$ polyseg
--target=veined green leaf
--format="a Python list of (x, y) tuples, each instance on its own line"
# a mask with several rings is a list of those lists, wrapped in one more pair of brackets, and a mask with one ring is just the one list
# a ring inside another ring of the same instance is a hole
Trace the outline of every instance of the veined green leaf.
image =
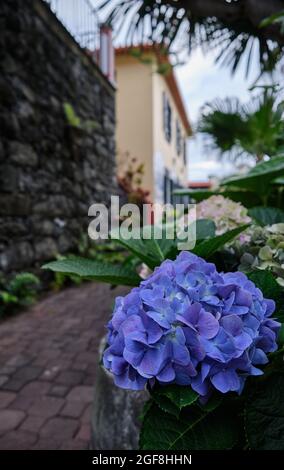
[(190, 406), (183, 409), (178, 418), (173, 415), (162, 411), (159, 406), (153, 403), (145, 415), (140, 438), (140, 448), (146, 450), (220, 450), (233, 448), (238, 439), (239, 431), (234, 409), (228, 407), (225, 409), (222, 407), (215, 409), (212, 413), (207, 413), (197, 406)]
[(165, 397), (171, 402), (180, 410), (185, 407), (190, 405), (197, 401), (198, 397), (198, 393), (194, 392), (192, 388), (188, 386), (181, 386), (172, 384), (174, 385), (156, 386), (151, 392), (151, 394), (159, 406), (161, 400)]
[(246, 189), (237, 188), (231, 187), (233, 188), (227, 187), (229, 188), (218, 188), (214, 191), (206, 190), (195, 190), (183, 189), (174, 191), (174, 195), (189, 196), (198, 203), (212, 196), (219, 195), (232, 200), (232, 201), (239, 202), (246, 207), (252, 207), (256, 206), (262, 202), (261, 198), (254, 192), (250, 191)]
[(272, 299), (276, 302), (276, 309), (274, 317), (278, 319), (284, 324), (284, 288), (279, 285), (271, 272), (264, 270), (257, 270), (246, 274), (250, 280), (255, 283), (255, 284), (262, 292), (265, 298)]
[(95, 261), (77, 257), (79, 258), (62, 259), (45, 264), (42, 268), (51, 270), (57, 272), (62, 272), (68, 274), (75, 274), (81, 277), (97, 281), (106, 282), (115, 285), (137, 286), (141, 280), (137, 273), (125, 266), (123, 267)]
[(224, 245), (232, 240), (239, 234), (243, 232), (250, 225), (246, 224), (230, 231), (229, 231), (224, 234), (202, 242), (195, 247), (192, 251), (199, 256), (207, 259), (211, 256), (220, 248)]
[(221, 186), (235, 186), (239, 188), (244, 188), (255, 191), (257, 193), (266, 195), (268, 190), (268, 185), (277, 177), (284, 175), (284, 156), (279, 156), (272, 158), (266, 162), (259, 163), (253, 168), (244, 176), (237, 176), (232, 178), (226, 179), (222, 181)]
[(256, 222), (262, 226), (271, 225), (284, 222), (284, 212), (280, 209), (272, 207), (267, 207), (259, 206), (261, 207), (255, 207), (251, 208), (248, 212), (249, 216), (256, 220)]
[(245, 409), (245, 427), (247, 437), (251, 450), (284, 450), (284, 374), (279, 373), (272, 375), (253, 388), (248, 398)]
[(149, 238), (143, 238), (142, 229), (132, 231), (132, 237), (128, 239), (128, 234), (126, 230), (116, 230), (111, 232), (111, 238), (115, 239), (119, 243), (126, 248), (135, 255), (150, 268), (153, 269), (160, 264), (165, 259), (162, 251), (159, 244), (158, 236), (162, 237), (162, 231), (159, 227), (155, 227), (155, 230), (160, 233), (155, 239), (154, 232), (153, 234), (154, 227), (144, 228), (144, 233), (147, 231)]

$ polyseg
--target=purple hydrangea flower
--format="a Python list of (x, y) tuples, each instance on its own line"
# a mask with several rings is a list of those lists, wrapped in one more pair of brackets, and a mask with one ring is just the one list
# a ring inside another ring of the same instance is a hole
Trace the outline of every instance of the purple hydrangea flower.
[(242, 273), (218, 273), (214, 264), (210, 263), (189, 252), (182, 252), (175, 261), (166, 260), (156, 269), (152, 275), (124, 297), (117, 297), (113, 316), (108, 325), (108, 346), (104, 353), (103, 359), (105, 367), (113, 373), (116, 384), (123, 388), (137, 390), (143, 389), (148, 381), (152, 385), (157, 381), (163, 384), (173, 383), (191, 386), (200, 396), (207, 397), (215, 388), (223, 393), (234, 391), (241, 393), (247, 376), (263, 374), (258, 367), (268, 362), (267, 354), (277, 349), (276, 338), (281, 324), (271, 318), (275, 308), (274, 300), (264, 299), (261, 291)]

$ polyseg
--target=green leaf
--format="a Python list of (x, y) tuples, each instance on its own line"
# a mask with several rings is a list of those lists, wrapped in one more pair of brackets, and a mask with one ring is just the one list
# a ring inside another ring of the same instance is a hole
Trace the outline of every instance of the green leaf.
[(216, 226), (213, 220), (209, 219), (198, 219), (196, 222), (196, 237), (197, 241), (199, 241), (214, 238), (215, 236), (216, 230)]
[(160, 401), (165, 397), (171, 402), (180, 410), (185, 407), (190, 405), (197, 401), (198, 395), (192, 388), (187, 386), (171, 385), (167, 385), (163, 386), (156, 386), (151, 392), (151, 394), (159, 406)]
[(66, 103), (63, 104), (65, 115), (69, 125), (78, 128), (80, 128), (81, 122), (79, 117), (77, 116), (73, 107), (71, 104), (66, 102)]
[(280, 330), (278, 334), (278, 338), (277, 341), (279, 345), (279, 346), (283, 346), (284, 344), (284, 323), (282, 323), (281, 326)]
[[(123, 230), (111, 231), (111, 237), (135, 255), (151, 269), (153, 269), (161, 264), (166, 258), (175, 259), (178, 254), (178, 242), (181, 241), (176, 238), (170, 238), (167, 229), (167, 225), (161, 226), (145, 226), (142, 234), (142, 229), (137, 232), (133, 231), (135, 238), (127, 239), (127, 237), (123, 236)], [(216, 228), (214, 221), (207, 219), (201, 219), (196, 221), (196, 236), (197, 240), (202, 240), (214, 237)], [(143, 238), (146, 233), (147, 237)]]
[[(160, 264), (165, 258), (159, 244), (159, 240), (155, 238), (153, 233), (154, 227), (144, 227), (144, 229), (149, 235), (150, 239), (143, 239), (142, 235), (142, 230), (139, 229), (138, 231), (133, 230), (133, 237), (127, 240), (127, 231), (119, 229), (111, 232), (111, 238), (115, 240), (135, 255), (151, 269), (153, 269)], [(162, 238), (163, 235), (162, 230), (158, 227), (155, 227), (155, 229), (159, 233)]]
[(276, 311), (274, 317), (278, 318), (283, 324), (284, 320), (284, 290), (277, 282), (271, 272), (264, 270), (259, 270), (247, 273), (248, 278), (261, 290), (265, 298), (272, 299), (276, 302)]
[(154, 402), (145, 415), (140, 437), (140, 446), (142, 450), (220, 450), (233, 448), (238, 439), (239, 429), (236, 423), (236, 413), (234, 409), (221, 407), (208, 414), (199, 407), (193, 405), (185, 408), (181, 412), (179, 418), (171, 414), (163, 412)]
[(270, 207), (265, 207), (259, 206), (261, 207), (256, 207), (249, 209), (248, 213), (250, 217), (251, 217), (256, 220), (257, 223), (262, 226), (271, 225), (284, 222), (284, 213), (281, 209)]
[(75, 274), (81, 277), (98, 281), (110, 283), (114, 285), (122, 285), (135, 286), (139, 285), (141, 279), (136, 272), (128, 268), (95, 261), (77, 257), (79, 258), (73, 258), (53, 261), (44, 265), (42, 268), (51, 270), (56, 272), (60, 272), (68, 274)]
[(8, 292), (4, 291), (0, 291), (0, 300), (5, 304), (15, 303), (19, 302), (19, 298), (14, 295)]
[(265, 381), (258, 383), (250, 393), (245, 408), (245, 426), (248, 442), (251, 449), (256, 450), (284, 450), (284, 375), (280, 373), (269, 376)]
[(284, 186), (284, 177), (278, 177), (280, 178), (275, 178), (277, 179), (273, 180), (272, 184), (275, 185)]
[(218, 391), (211, 396), (210, 397), (209, 401), (204, 405), (201, 405), (199, 402), (198, 404), (201, 408), (204, 411), (208, 413), (212, 412), (213, 411), (217, 408), (219, 407), (223, 400), (223, 396)]
[(235, 188), (231, 188), (225, 189), (221, 188), (214, 191), (206, 190), (198, 190), (182, 189), (174, 191), (173, 195), (189, 196), (198, 203), (212, 196), (216, 195), (220, 195), (226, 198), (228, 198), (236, 202), (239, 202), (246, 207), (252, 207), (257, 205), (262, 202), (260, 197), (256, 193), (243, 189)]
[(280, 22), (284, 22), (284, 12), (283, 10), (279, 12), (273, 14), (267, 18), (264, 19), (260, 24), (260, 28), (263, 28), (275, 23)]
[(197, 255), (206, 259), (213, 255), (216, 251), (235, 238), (239, 234), (245, 230), (249, 225), (247, 224), (227, 232), (224, 234), (208, 240), (206, 240), (197, 245), (192, 251)]
[(155, 403), (165, 412), (172, 414), (178, 418), (180, 413), (180, 409), (169, 399), (164, 395), (158, 394), (152, 394), (152, 397)]
[(259, 194), (266, 195), (268, 191), (268, 186), (275, 178), (279, 176), (284, 175), (284, 159), (283, 155), (278, 157), (275, 157), (266, 162), (259, 163), (247, 173), (247, 175), (241, 177), (239, 176), (223, 180), (222, 184), (220, 185), (230, 187), (234, 186), (251, 190)]

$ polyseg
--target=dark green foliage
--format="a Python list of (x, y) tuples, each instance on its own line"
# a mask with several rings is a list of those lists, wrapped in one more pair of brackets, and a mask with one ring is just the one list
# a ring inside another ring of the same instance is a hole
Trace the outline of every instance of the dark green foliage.
[(260, 225), (264, 227), (264, 226), (271, 225), (279, 223), (284, 223), (284, 211), (278, 208), (270, 207), (263, 207), (259, 206), (261, 207), (254, 207), (250, 209), (249, 208), (248, 215), (251, 217)]
[(123, 285), (136, 286), (140, 281), (138, 274), (134, 271), (125, 266), (124, 267), (103, 263), (82, 258), (69, 258), (48, 263), (43, 266), (43, 269), (49, 269), (56, 272), (62, 272), (68, 274), (74, 274), (83, 278), (96, 281), (107, 282), (114, 285)]
[(272, 299), (276, 302), (276, 311), (274, 316), (282, 323), (284, 323), (284, 288), (279, 285), (271, 272), (263, 270), (258, 270), (247, 274), (250, 280), (254, 282), (258, 288), (262, 291), (265, 298)]
[(176, 385), (172, 385), (168, 386), (156, 386), (151, 392), (152, 396), (161, 408), (160, 402), (162, 405), (164, 397), (172, 404), (176, 407), (179, 412), (181, 409), (192, 404), (197, 401), (198, 395), (189, 387), (183, 387)]
[(262, 161), (265, 155), (273, 156), (282, 151), (284, 144), (284, 127), (283, 116), (284, 104), (281, 100), (279, 104), (279, 98), (277, 94), (277, 87), (273, 86), (269, 87), (264, 87), (261, 93), (253, 98), (251, 102), (245, 105), (241, 104), (239, 100), (235, 98), (218, 99), (204, 106), (198, 127), (199, 131), (211, 137), (212, 145), (222, 153), (228, 153), (235, 159), (248, 154), (252, 156), (257, 161)]
[(268, 185), (273, 182), (274, 179), (284, 174), (284, 156), (278, 156), (266, 162), (262, 162), (258, 164), (254, 167), (244, 176), (238, 176), (226, 179), (222, 181), (222, 186), (229, 187), (233, 187), (242, 188), (246, 190), (252, 191), (266, 196), (269, 189)]
[(202, 191), (197, 190), (183, 189), (174, 191), (174, 195), (189, 196), (197, 203), (207, 199), (215, 195), (222, 195), (223, 197), (231, 199), (232, 201), (239, 202), (247, 208), (254, 207), (262, 203), (262, 201), (258, 194), (248, 190), (233, 188), (228, 189), (224, 188), (220, 189), (216, 189), (215, 191), (206, 190)]
[(0, 316), (6, 314), (13, 313), (17, 309), (31, 305), (36, 299), (37, 295), (37, 289), (40, 284), (38, 277), (33, 274), (29, 273), (19, 273), (12, 278), (9, 282), (5, 282), (4, 279), (0, 280)]
[(284, 373), (283, 369), (277, 373), (270, 376), (264, 381), (259, 382), (251, 390), (248, 397), (245, 408), (245, 426), (246, 434), (250, 448), (256, 450), (284, 450)]
[(259, 163), (244, 175), (240, 176), (236, 176), (225, 179), (221, 182), (221, 186), (214, 191), (199, 191), (195, 193), (191, 190), (180, 190), (175, 192), (175, 194), (184, 195), (189, 195), (193, 198), (196, 198), (197, 202), (206, 199), (211, 196), (220, 194), (233, 200), (241, 203), (246, 207), (251, 208), (257, 206), (268, 206), (268, 202), (271, 207), (282, 207), (282, 196), (283, 182), (280, 176), (284, 175), (284, 155), (278, 156), (273, 158), (268, 161)]
[(206, 450), (231, 449), (235, 446), (239, 439), (239, 423), (238, 408), (230, 406), (224, 407), (218, 407), (211, 411), (209, 411), (197, 404), (193, 404), (182, 409), (178, 418), (177, 417), (164, 411), (160, 406), (153, 402), (146, 413), (144, 420), (140, 438), (140, 447), (144, 450)]
[(222, 235), (217, 236), (211, 239), (205, 240), (198, 244), (196, 246), (192, 251), (199, 256), (207, 259), (211, 257), (217, 250), (221, 248), (227, 243), (231, 241), (238, 235), (244, 231), (250, 225), (246, 225), (242, 226), (229, 231)]

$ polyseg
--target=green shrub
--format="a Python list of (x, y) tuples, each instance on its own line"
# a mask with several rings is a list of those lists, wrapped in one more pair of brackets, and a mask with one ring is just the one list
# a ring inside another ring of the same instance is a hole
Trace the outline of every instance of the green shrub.
[(0, 279), (0, 315), (12, 313), (19, 308), (28, 306), (34, 303), (37, 297), (37, 289), (40, 285), (40, 281), (38, 277), (31, 273), (19, 273), (12, 278), (8, 283), (4, 281), (4, 278)]

